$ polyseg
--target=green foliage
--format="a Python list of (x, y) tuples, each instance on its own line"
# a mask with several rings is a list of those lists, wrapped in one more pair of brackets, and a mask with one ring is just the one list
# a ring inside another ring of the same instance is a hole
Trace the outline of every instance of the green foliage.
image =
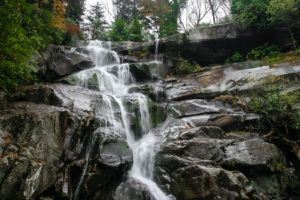
[(282, 85), (284, 81), (281, 80), (279, 85), (278, 80), (274, 79), (269, 79), (264, 85), (264, 90), (255, 94), (252, 99), (250, 105), (251, 110), (262, 115), (274, 130), (283, 137), (285, 137), (290, 133), (287, 131), (296, 132), (300, 130), (300, 111), (295, 109), (295, 104), (299, 103), (300, 96), (300, 92), (286, 93), (282, 92)]
[(231, 7), (232, 14), (236, 22), (240, 25), (245, 28), (251, 27), (259, 29), (265, 29), (269, 27), (268, 15), (267, 15), (266, 11), (268, 7), (270, 0), (232, 0), (232, 9)]
[(195, 63), (192, 63), (185, 59), (180, 57), (176, 64), (176, 66), (174, 70), (174, 73), (178, 75), (184, 75), (188, 74), (201, 72), (203, 70), (201, 66)]
[(271, 0), (267, 9), (267, 13), (269, 16), (269, 18), (270, 22), (275, 23), (289, 23), (294, 20), (294, 18), (297, 14), (299, 10), (298, 6), (297, 5), (297, 0)]
[(64, 33), (51, 28), (52, 19), (51, 14), (47, 9), (43, 9), (37, 2), (29, 3), (25, 0), (16, 0), (12, 1), (6, 0), (1, 3), (0, 12), (0, 30), (1, 28), (0, 37), (0, 89), (11, 89), (20, 84), (26, 82), (30, 82), (35, 80), (35, 70), (32, 64), (28, 64), (34, 53), (46, 47), (49, 43), (54, 42), (60, 43), (60, 41), (64, 39)]
[(296, 54), (300, 54), (300, 48), (298, 47), (296, 51)]
[(73, 21), (77, 24), (80, 24), (78, 23), (82, 22), (82, 16), (84, 13), (84, 6), (85, 0), (66, 0), (67, 4), (66, 10), (67, 18)]
[(129, 51), (128, 55), (133, 56), (139, 59), (143, 59), (149, 57), (149, 55), (152, 53), (150, 52), (148, 47), (145, 47), (140, 50), (138, 51), (132, 51), (134, 52)]
[(230, 63), (243, 62), (247, 60), (264, 60), (272, 62), (277, 62), (279, 58), (280, 49), (278, 46), (274, 45), (264, 44), (265, 45), (261, 45), (253, 49), (248, 52), (246, 58), (240, 53), (238, 52), (236, 52), (230, 57), (225, 60), (225, 63)]
[(117, 18), (112, 25), (112, 30), (109, 32), (109, 36), (110, 40), (115, 41), (126, 41), (129, 37), (128, 26), (125, 20), (121, 18)]
[(112, 1), (116, 12), (116, 19), (122, 19), (127, 23), (129, 24), (136, 16), (139, 16), (138, 9), (138, 2), (140, 1), (133, 0), (135, 1), (129, 0), (114, 0)]
[(235, 52), (231, 57), (226, 59), (225, 63), (232, 63), (241, 62), (245, 61), (245, 59), (239, 52)]
[(144, 31), (144, 27), (142, 23), (137, 19), (139, 18), (134, 18), (132, 22), (130, 24), (128, 28), (129, 36), (128, 40), (133, 41), (140, 42), (144, 40), (145, 38), (144, 33), (143, 35)]
[(265, 45), (261, 45), (251, 50), (247, 55), (247, 59), (257, 60), (262, 59), (267, 57), (272, 58), (278, 56), (278, 55), (280, 52), (280, 48), (278, 46), (274, 45), (264, 44)]
[(144, 25), (136, 18), (129, 24), (127, 24), (125, 20), (120, 18), (119, 18), (117, 19), (116, 19), (112, 26), (112, 30), (109, 32), (109, 36), (110, 40), (115, 41), (134, 41), (138, 42), (143, 41), (145, 40), (145, 36), (147, 35), (144, 30)]
[(170, 12), (166, 12), (162, 17), (164, 20), (164, 22), (160, 25), (159, 36), (162, 37), (172, 35), (177, 33), (178, 31), (178, 23), (177, 23), (179, 15), (180, 15), (181, 8), (185, 5), (185, 1), (183, 0), (176, 0), (174, 1), (168, 1), (169, 6), (170, 8)]
[(91, 6), (90, 12), (87, 17), (86, 29), (87, 29), (90, 34), (90, 38), (93, 40), (97, 40), (95, 39), (102, 40), (106, 40), (107, 38), (106, 32), (107, 24), (104, 14), (104, 9), (100, 3), (99, 2), (94, 5)]

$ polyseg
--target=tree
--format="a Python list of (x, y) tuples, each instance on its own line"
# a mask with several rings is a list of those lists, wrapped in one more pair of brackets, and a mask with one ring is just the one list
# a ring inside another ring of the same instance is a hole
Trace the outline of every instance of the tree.
[(252, 0), (254, 1), (246, 0), (233, 0), (232, 7), (232, 12), (237, 23), (241, 25), (245, 28), (250, 28), (255, 29), (259, 31), (263, 30), (267, 30), (277, 25), (286, 26), (290, 34), (292, 42), (293, 48), (297, 49), (296, 43), (292, 29), (295, 24), (299, 21), (299, 8), (300, 0)]
[(142, 14), (146, 19), (148, 24), (150, 24), (150, 27), (154, 27), (155, 30), (159, 37), (170, 35), (177, 33), (178, 29), (178, 18), (179, 18), (182, 7), (185, 5), (186, 1), (184, 0), (153, 0), (155, 1), (149, 0), (142, 0), (139, 6), (140, 10)]
[(29, 63), (30, 60), (34, 52), (47, 46), (51, 42), (53, 31), (50, 27), (51, 21), (51, 17), (50, 13), (39, 8), (37, 4), (28, 3), (26, 0), (16, 0), (12, 1), (2, 1), (0, 8), (0, 30), (1, 28), (0, 37), (0, 89), (8, 88), (12, 88), (21, 83), (28, 81), (32, 81), (34, 78), (34, 70)]
[(112, 25), (112, 28), (110, 32), (109, 33), (110, 40), (115, 41), (124, 41), (128, 40), (129, 37), (128, 26), (125, 20), (121, 18), (117, 18)]
[(109, 33), (109, 36), (110, 40), (115, 41), (134, 41), (139, 42), (144, 41), (145, 37), (147, 34), (145, 33), (144, 26), (138, 18), (135, 18), (130, 24), (126, 23), (127, 22), (123, 19), (119, 18), (115, 20), (115, 21), (112, 25), (112, 29)]
[(231, 11), (235, 21), (240, 25), (245, 28), (252, 28), (260, 30), (266, 29), (271, 26), (268, 20), (268, 18), (267, 11), (270, 0), (232, 0), (232, 6)]
[(185, 23), (181, 21), (180, 22), (184, 30), (188, 30), (188, 27), (194, 28), (195, 27), (199, 27), (202, 22), (202, 20), (206, 17), (209, 12), (209, 8), (206, 3), (201, 0), (190, 0), (187, 5), (188, 9), (186, 9), (186, 18), (187, 18)]
[(53, 5), (53, 27), (54, 27), (60, 30), (66, 30), (66, 8), (64, 4), (63, 0), (54, 0)]
[(133, 19), (139, 16), (138, 5), (140, 2), (140, 0), (113, 0), (113, 4), (115, 8), (116, 12), (116, 14), (115, 18), (118, 19), (122, 18), (126, 23), (130, 23)]
[(102, 5), (99, 2), (94, 5), (91, 6), (90, 12), (88, 16), (87, 17), (87, 28), (91, 39), (95, 40), (96, 39), (102, 40), (107, 38), (106, 37), (105, 32), (108, 24), (107, 23), (105, 19), (104, 13), (104, 9)]
[(299, 10), (298, 6), (298, 2), (295, 0), (271, 0), (267, 10), (267, 12), (269, 15), (269, 19), (271, 23), (275, 24), (279, 24), (281, 23), (287, 26), (288, 30), (290, 34), (293, 46), (296, 51), (297, 47), (293, 32), (292, 33), (292, 28), (295, 23), (297, 20), (296, 16), (297, 16)]
[(209, 25), (211, 22), (205, 21), (207, 22), (203, 22), (203, 20), (208, 20), (208, 17), (212, 19), (212, 24), (223, 23), (225, 19), (227, 21), (228, 21), (230, 13), (231, 4), (231, 0), (189, 0), (187, 3), (185, 10), (185, 15), (186, 19), (185, 23), (180, 17), (180, 21), (182, 28), (185, 30), (189, 30), (187, 29), (205, 25)]
[(129, 34), (129, 38), (127, 38), (131, 41), (140, 42), (144, 41), (145, 37), (145, 36), (144, 32), (145, 33), (143, 24), (141, 22), (138, 18), (134, 18), (134, 19), (130, 24), (128, 30)]
[(67, 0), (66, 14), (67, 18), (73, 22), (77, 23), (75, 24), (80, 24), (81, 21), (82, 23), (82, 17), (84, 13), (84, 8), (85, 0)]

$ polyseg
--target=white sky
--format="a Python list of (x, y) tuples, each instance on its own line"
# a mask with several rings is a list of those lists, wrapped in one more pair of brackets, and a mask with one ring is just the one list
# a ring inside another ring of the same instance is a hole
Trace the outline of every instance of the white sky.
[[(113, 15), (112, 17), (113, 11), (113, 6), (112, 1), (114, 0), (86, 0), (86, 13), (87, 13), (91, 5), (95, 5), (98, 2), (103, 3), (101, 4), (105, 6), (106, 19), (108, 23), (111, 23), (113, 20)], [(182, 12), (181, 21), (182, 19), (182, 21), (188, 29), (190, 28), (187, 20), (186, 13), (189, 8), (188, 7), (192, 5), (189, 5), (189, 4), (189, 2), (187, 8), (185, 8)], [(212, 22), (212, 20), (210, 14), (208, 14), (203, 20), (203, 22)], [(193, 0), (190, 0), (187, 2), (191, 1)], [(224, 17), (224, 14), (223, 15)]]
[[(113, 20), (111, 15), (108, 13), (113, 11), (113, 7), (112, 2), (114, 0), (86, 0), (86, 11), (87, 13), (91, 5), (95, 5), (98, 1), (99, 2), (106, 6), (105, 10), (106, 14), (106, 19), (109, 23), (110, 22)], [(106, 10), (110, 10), (109, 12)]]

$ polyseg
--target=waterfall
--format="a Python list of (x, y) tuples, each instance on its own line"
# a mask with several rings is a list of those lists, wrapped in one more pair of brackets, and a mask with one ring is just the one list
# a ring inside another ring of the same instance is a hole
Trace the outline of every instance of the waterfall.
[[(102, 98), (99, 102), (99, 104), (95, 111), (96, 116), (98, 115), (102, 117), (103, 123), (106, 128), (119, 136), (126, 138), (128, 144), (133, 152), (133, 164), (132, 168), (129, 172), (128, 176), (138, 181), (146, 186), (153, 197), (157, 200), (171, 200), (157, 185), (153, 180), (155, 156), (159, 149), (160, 143), (159, 137), (151, 132), (152, 124), (148, 106), (148, 99), (144, 94), (138, 93), (129, 94), (128, 91), (131, 85), (135, 84), (135, 81), (130, 72), (129, 64), (121, 64), (118, 54), (110, 49), (111, 46), (109, 42), (91, 41), (86, 48), (87, 48), (96, 66), (96, 67), (82, 71), (74, 75), (79, 80), (78, 84), (87, 88), (91, 87), (95, 88), (102, 93)], [(124, 100), (129, 98), (137, 103), (140, 120), (141, 133), (142, 137), (137, 140), (130, 126), (130, 118)], [(117, 200), (127, 199), (131, 199), (121, 194), (122, 198)], [(88, 166), (89, 157), (86, 158)], [(86, 166), (83, 174), (86, 173)], [(79, 188), (82, 183), (82, 178), (80, 183)], [(76, 191), (81, 191), (78, 187)], [(156, 47), (158, 50), (158, 41)], [(115, 113), (120, 113), (119, 115)], [(83, 178), (85, 174), (82, 175)]]
[(159, 38), (155, 40), (157, 41), (154, 43), (156, 43), (155, 46), (155, 61), (156, 61), (160, 60), (158, 59), (158, 55), (159, 45), (160, 39)]

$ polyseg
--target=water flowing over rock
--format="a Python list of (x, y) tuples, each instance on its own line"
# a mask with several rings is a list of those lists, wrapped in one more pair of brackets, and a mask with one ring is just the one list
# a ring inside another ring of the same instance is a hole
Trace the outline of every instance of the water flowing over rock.
[[(123, 199), (139, 198), (138, 196), (131, 197), (132, 193), (139, 193), (143, 184), (148, 189), (150, 194), (147, 198), (152, 196), (156, 199), (169, 199), (159, 188), (153, 181), (154, 158), (159, 148), (159, 141), (156, 136), (150, 132), (151, 128), (158, 123), (157, 118), (152, 116), (155, 112), (155, 104), (142, 93), (128, 93), (130, 85), (134, 84), (136, 79), (141, 77), (131, 72), (131, 68), (129, 64), (121, 64), (118, 55), (105, 46), (100, 42), (91, 42), (87, 47), (96, 66), (95, 68), (79, 72), (65, 79), (70, 84), (77, 85), (102, 92), (103, 102), (99, 104), (101, 108), (95, 112), (96, 117), (99, 115), (104, 122), (104, 128), (122, 138), (126, 138), (127, 143), (133, 154), (133, 165), (128, 176), (141, 183), (133, 186), (130, 182), (121, 184), (116, 190), (123, 193), (121, 195)], [(82, 173), (81, 178), (76, 189), (74, 199), (78, 199), (87, 198), (86, 192), (83, 192), (81, 188), (86, 184), (88, 173), (88, 162), (93, 152), (87, 152), (86, 159), (86, 165)], [(153, 65), (149, 65), (149, 68), (144, 68), (149, 64), (135, 65), (144, 67), (136, 67), (143, 73), (150, 79), (155, 76), (152, 73)], [(105, 161), (111, 163), (115, 162), (114, 158)], [(95, 145), (92, 139), (88, 146)], [(127, 192), (128, 189), (134, 192)], [(115, 152), (110, 149), (109, 152)], [(149, 110), (153, 111), (150, 114)]]
[(40, 70), (40, 76), (48, 81), (54, 81), (60, 78), (81, 70), (91, 68), (95, 66), (95, 65), (89, 56), (82, 51), (78, 51), (74, 48), (68, 48), (55, 46), (51, 45), (45, 52), (41, 54), (38, 62), (44, 70)]
[[(0, 199), (7, 200), (39, 199), (50, 200), (96, 200), (100, 199), (117, 200), (215, 200), (223, 199), (232, 200), (264, 200), (297, 199), (300, 186), (290, 180), (299, 175), (299, 170), (284, 150), (263, 139), (260, 134), (269, 130), (259, 115), (249, 113), (242, 103), (235, 105), (222, 100), (222, 95), (242, 94), (247, 102), (247, 92), (261, 89), (261, 83), (271, 75), (275, 77), (286, 77), (293, 81), (284, 86), (284, 90), (290, 91), (299, 90), (299, 66), (283, 66), (271, 67), (248, 63), (214, 67), (208, 69), (203, 72), (183, 77), (170, 77), (167, 66), (159, 61), (160, 41), (156, 42), (156, 50), (155, 61), (137, 63), (138, 59), (128, 62), (111, 49), (118, 49), (117, 43), (94, 41), (90, 42), (77, 48), (51, 47), (52, 51), (45, 58), (49, 64), (47, 74), (55, 84), (44, 84), (20, 87), (10, 98), (0, 93), (0, 99), (3, 103), (0, 107)], [(139, 44), (122, 44), (119, 48), (122, 50)]]

